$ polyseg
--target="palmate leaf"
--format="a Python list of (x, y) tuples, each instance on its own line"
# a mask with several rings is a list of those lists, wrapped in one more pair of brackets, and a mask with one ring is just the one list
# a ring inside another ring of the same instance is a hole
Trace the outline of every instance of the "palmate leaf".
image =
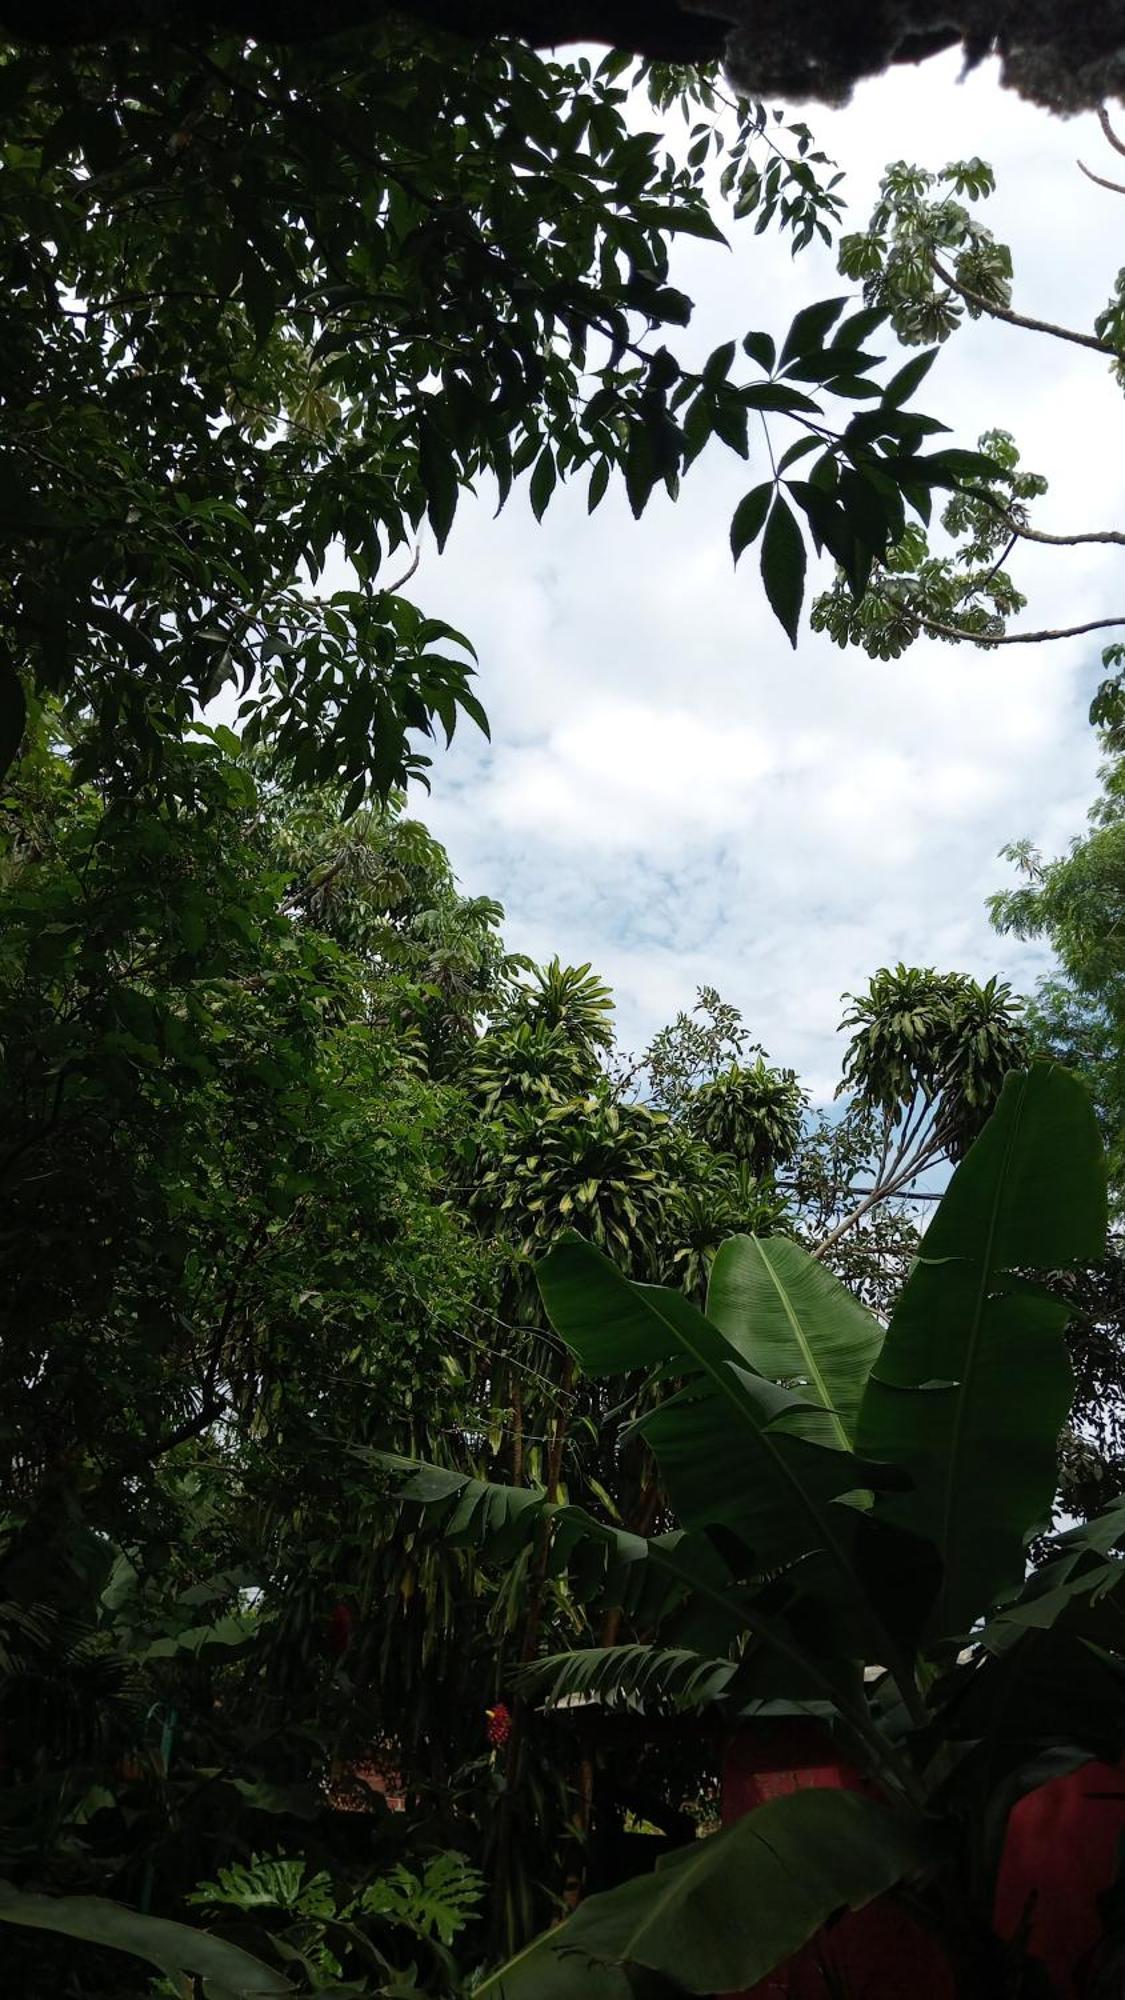
[(801, 1563), (801, 1584), (813, 1597), (830, 1599), (834, 1616), (847, 1619), (847, 1646), (889, 1666), (898, 1662), (906, 1629), (887, 1630), (887, 1604), (877, 1606), (871, 1587), (879, 1568), (862, 1560), (873, 1525), (855, 1496), (894, 1480), (887, 1468), (796, 1435), (810, 1404), (750, 1369), (732, 1342), (681, 1294), (666, 1288), (633, 1284), (578, 1236), (562, 1237), (536, 1271), (549, 1319), (588, 1374), (611, 1374), (645, 1366), (662, 1371), (684, 1386), (636, 1423), (654, 1454), (677, 1518), (690, 1530), (735, 1536), (745, 1549), (744, 1573), (776, 1572)]
[(713, 1262), (707, 1296), (707, 1315), (751, 1366), (774, 1381), (800, 1383), (809, 1400), (821, 1407), (793, 1421), (800, 1434), (814, 1441), (849, 1448), (853, 1441), (856, 1416), (868, 1375), (882, 1345), (883, 1332), (876, 1320), (827, 1268), (796, 1243), (783, 1237), (759, 1238), (739, 1234), (724, 1241)]
[(97, 1897), (55, 1897), (24, 1892), (5, 1882), (0, 1882), (0, 1920), (69, 1936), (130, 1953), (144, 1959), (171, 1978), (183, 1983), (202, 1977), (206, 2000), (281, 2000), (294, 1991), (290, 1981), (243, 1950), (203, 1930), (143, 1914), (115, 1902)]
[(722, 1832), (669, 1855), (654, 1872), (587, 1900), (566, 1923), (547, 1933), (476, 1988), (476, 2000), (627, 2000), (632, 1992), (629, 1970), (643, 1969), (669, 1980), (685, 1993), (708, 1995), (756, 1983), (809, 1939), (837, 1911), (860, 1908), (906, 1877), (920, 1873), (936, 1858), (934, 1841), (923, 1819), (900, 1815), (858, 1793), (809, 1789), (769, 1802)]
[(887, 1514), (937, 1547), (943, 1563), (943, 1579), (931, 1622), (932, 1637), (955, 1635), (967, 1630), (1003, 1590), (1017, 1589), (1024, 1571), (1026, 1538), (1049, 1518), (1055, 1491), (1057, 1438), (1070, 1404), (1071, 1373), (1063, 1338), (1067, 1305), (1020, 1279), (1028, 1270), (1054, 1271), (1101, 1255), (1106, 1229), (1105, 1172), (1101, 1144), (1088, 1094), (1077, 1079), (1053, 1063), (1009, 1075), (992, 1118), (955, 1173), (901, 1296), (861, 1407), (856, 1437), (860, 1450), (905, 1468), (914, 1485), (888, 1503)]

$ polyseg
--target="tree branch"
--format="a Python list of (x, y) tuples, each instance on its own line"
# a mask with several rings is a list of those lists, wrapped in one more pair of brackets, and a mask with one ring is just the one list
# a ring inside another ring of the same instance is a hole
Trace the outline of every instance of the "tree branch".
[(1125, 625), (1125, 615), (1091, 621), (1069, 628), (1043, 629), (1030, 632), (990, 635), (973, 633), (928, 617), (913, 610), (910, 615), (921, 628), (941, 636), (985, 647), (1031, 643), (1044, 643), (1083, 635), (1090, 632)]
[(1017, 313), (1011, 308), (1002, 306), (964, 285), (943, 267), (932, 252), (929, 260), (932, 268), (943, 283), (965, 300), (990, 316), (1006, 323), (1044, 334), (1103, 353), (1115, 359), (1123, 358), (1121, 349), (1095, 335), (1086, 334), (1060, 325)]
[(420, 561), (421, 543), (416, 546), (412, 561), (409, 566), (394, 583), (385, 588), (392, 594), (397, 593), (403, 586), (417, 571)]
[(1083, 174), (1092, 182), (1110, 191), (1121, 194), (1125, 194), (1125, 185), (1110, 180), (1095, 173), (1084, 164), (1080, 159), (1075, 162)]
[(992, 508), (1014, 536), (1020, 539), (1051, 546), (1077, 546), (1087, 544), (1125, 545), (1125, 532), (1111, 530), (1078, 532), (1073, 534), (1055, 534), (1035, 529), (1021, 523), (986, 489), (964, 488), (968, 495), (979, 498)]
[(1112, 126), (1105, 105), (1099, 107), (1097, 113), (1102, 130), (1111, 147), (1121, 155), (1125, 157), (1125, 143), (1119, 137)]

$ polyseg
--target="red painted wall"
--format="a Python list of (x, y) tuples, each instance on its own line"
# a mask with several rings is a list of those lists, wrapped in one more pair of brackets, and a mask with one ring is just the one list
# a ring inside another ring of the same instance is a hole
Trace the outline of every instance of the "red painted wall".
[[(1011, 1815), (996, 1897), (995, 1924), (1000, 1937), (1014, 1937), (1029, 1911), (1028, 1946), (1047, 1970), (1059, 2000), (1079, 2000), (1081, 1969), (1100, 1935), (1097, 1898), (1114, 1881), (1118, 1841), (1125, 1830), (1125, 1773), (1120, 1766), (1090, 1762), (1021, 1799)], [(953, 1975), (938, 1942), (894, 1899), (881, 1899), (858, 1912), (847, 1913), (750, 1992), (729, 2000), (824, 2000), (837, 1993), (868, 2000), (956, 2000)], [(826, 1733), (816, 1723), (795, 1719), (750, 1727), (730, 1744), (724, 1761), (722, 1813), (726, 1825), (770, 1800), (811, 1786), (875, 1791), (856, 1771), (835, 1756)]]

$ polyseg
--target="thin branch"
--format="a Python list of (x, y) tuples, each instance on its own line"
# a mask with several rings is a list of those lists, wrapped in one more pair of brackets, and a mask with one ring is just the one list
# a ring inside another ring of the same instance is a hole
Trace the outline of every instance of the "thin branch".
[(1001, 570), (1008, 559), (1019, 538), (1018, 531), (1013, 530), (1002, 552), (976, 588), (982, 592)]
[(1087, 531), (1071, 534), (1059, 535), (1024, 527), (1015, 527), (1015, 531), (1021, 539), (1054, 546), (1076, 546), (1086, 544), (1106, 544), (1125, 545), (1125, 533), (1113, 530)]
[(404, 573), (392, 584), (385, 588), (393, 594), (398, 592), (403, 586), (417, 571), (420, 561), (420, 542), (416, 548), (412, 561)]
[(1116, 359), (1122, 359), (1122, 349), (1096, 336), (1015, 312), (1012, 308), (1002, 306), (964, 285), (942, 266), (936, 256), (931, 253), (930, 263), (936, 274), (952, 291), (993, 318), (1100, 352)]
[(867, 1188), (851, 1188), (850, 1193), (857, 1195), (880, 1195), (885, 1199), (892, 1197), (923, 1201), (939, 1201), (943, 1199), (943, 1193), (930, 1191), (915, 1191), (908, 1195), (903, 1195), (901, 1189), (892, 1190), (884, 1186)]
[(1119, 137), (1111, 124), (1107, 110), (1104, 105), (1099, 108), (1097, 113), (1102, 130), (1111, 147), (1121, 155), (1125, 157), (1125, 143)]
[(999, 500), (985, 489), (967, 487), (962, 490), (970, 497), (978, 498), (991, 507), (1016, 538), (1050, 546), (1077, 546), (1085, 544), (1102, 544), (1125, 545), (1125, 532), (1112, 530), (1090, 531), (1059, 535), (1035, 529), (1021, 522), (1003, 506)]
[(759, 410), (758, 414), (767, 447), (773, 478), (776, 484), (778, 475), (772, 443), (764, 412)]
[(910, 615), (920, 627), (935, 634), (984, 647), (1049, 642), (1083, 635), (1090, 632), (1125, 625), (1125, 615), (1092, 621), (1069, 628), (1045, 629), (1027, 632), (992, 635), (973, 633), (928, 617), (913, 610)]
[(1125, 194), (1125, 185), (1116, 182), (1097, 174), (1087, 167), (1080, 159), (1075, 162), (1082, 173), (1092, 182), (1110, 191), (1120, 194)]
[(883, 1198), (884, 1189), (878, 1188), (873, 1190), (830, 1231), (813, 1246), (810, 1253), (814, 1260), (822, 1260), (828, 1251)]

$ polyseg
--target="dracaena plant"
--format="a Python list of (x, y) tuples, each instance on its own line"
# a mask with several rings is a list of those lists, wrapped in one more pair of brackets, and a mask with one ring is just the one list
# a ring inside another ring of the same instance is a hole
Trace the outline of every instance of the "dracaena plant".
[[(806, 1249), (782, 1237), (732, 1237), (714, 1258), (705, 1313), (675, 1290), (632, 1283), (577, 1235), (556, 1244), (538, 1270), (548, 1316), (588, 1377), (649, 1374), (635, 1429), (654, 1455), (677, 1529), (648, 1539), (624, 1533), (534, 1488), (504, 1489), (435, 1468), (390, 1463), (397, 1491), (435, 1514), (444, 1532), (507, 1558), (532, 1541), (575, 1592), (621, 1608), (623, 1644), (538, 1660), (526, 1691), (718, 1709), (732, 1726), (769, 1705), (820, 1716), (843, 1754), (875, 1781), (869, 1793), (798, 1791), (666, 1859), (656, 1872), (594, 1897), (482, 1983), (479, 2000), (625, 2000), (655, 1978), (674, 1992), (709, 1994), (752, 1983), (801, 1946), (831, 1914), (905, 1883), (945, 1935), (967, 1992), (998, 1992), (1005, 1949), (991, 1933), (989, 1912), (1008, 1810), (1049, 1771), (1125, 1742), (1125, 1660), (1118, 1631), (1125, 1507), (1057, 1539), (1046, 1565), (1028, 1576), (1028, 1542), (1049, 1524), (1072, 1381), (1063, 1337), (1068, 1311), (1048, 1277), (1096, 1257), (1105, 1242), (1105, 1178), (1097, 1129), (1084, 1087), (1059, 1065), (1039, 1063), (1007, 1077), (996, 1110), (955, 1171), (885, 1330)], [(1031, 1695), (1041, 1665), (1052, 1692)]]

